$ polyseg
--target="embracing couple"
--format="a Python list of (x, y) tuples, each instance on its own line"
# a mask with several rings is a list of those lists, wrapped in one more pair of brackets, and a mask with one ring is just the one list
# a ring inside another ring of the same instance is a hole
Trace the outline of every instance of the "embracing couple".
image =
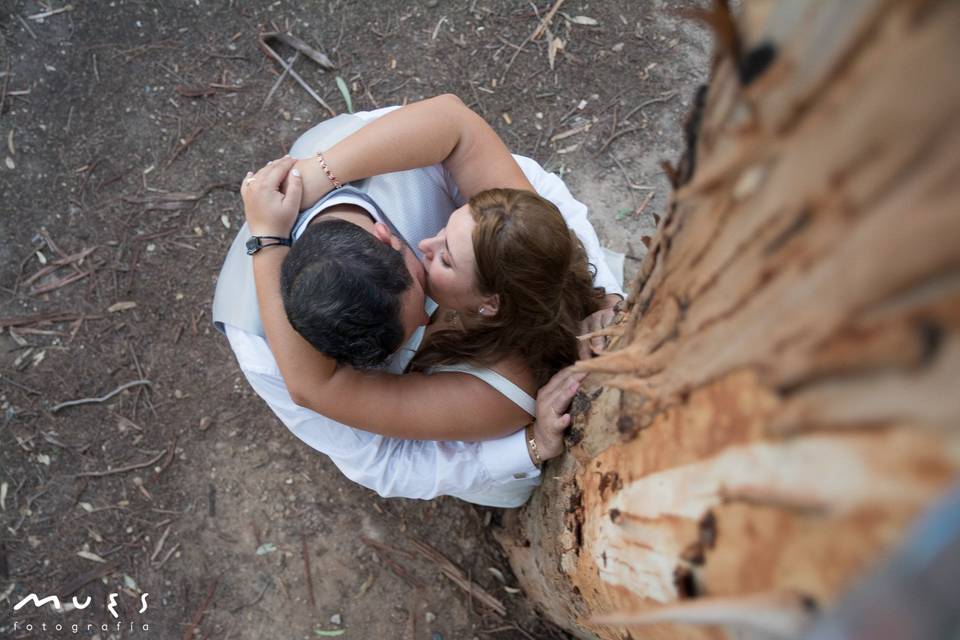
[(512, 155), (489, 125), (454, 96), (440, 96), (407, 106), (334, 117), (301, 135), (286, 156), (245, 177), (241, 189), (247, 219), (229, 251), (215, 290), (213, 321), (226, 335), (248, 382), (296, 437), (329, 457), (347, 477), (383, 495), (427, 499), (446, 494), (487, 506), (514, 507), (524, 504), (539, 481), (541, 464), (562, 452), (569, 404), (583, 376), (565, 369), (585, 352), (578, 335), (606, 325), (623, 293), (607, 264), (583, 204), (575, 201), (561, 180), (527, 158)]

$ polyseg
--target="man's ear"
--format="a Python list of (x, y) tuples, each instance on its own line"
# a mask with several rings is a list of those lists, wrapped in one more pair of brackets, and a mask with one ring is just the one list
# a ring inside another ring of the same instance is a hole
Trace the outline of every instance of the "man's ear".
[(500, 301), (498, 293), (483, 298), (481, 306), (486, 311), (481, 315), (494, 316), (498, 313)]
[(374, 224), (372, 233), (378, 240), (396, 250), (400, 251), (403, 245), (402, 241), (391, 233), (389, 229), (385, 224), (379, 222)]
[(378, 222), (373, 225), (372, 234), (380, 241), (389, 245), (392, 235), (385, 224)]

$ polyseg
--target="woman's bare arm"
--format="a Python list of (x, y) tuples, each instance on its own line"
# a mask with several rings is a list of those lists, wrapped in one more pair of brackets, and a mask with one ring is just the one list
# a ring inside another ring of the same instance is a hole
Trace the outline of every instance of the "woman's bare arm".
[[(468, 108), (454, 95), (447, 94), (414, 103), (388, 113), (360, 129), (329, 149), (320, 149), (328, 166), (341, 183), (348, 182), (386, 173), (443, 163), (466, 198), (482, 190), (499, 187), (533, 190), (532, 186), (494, 130), (477, 114)], [(300, 205), (301, 210), (310, 206), (333, 188), (316, 158), (298, 160), (296, 166), (302, 175), (304, 187)]]

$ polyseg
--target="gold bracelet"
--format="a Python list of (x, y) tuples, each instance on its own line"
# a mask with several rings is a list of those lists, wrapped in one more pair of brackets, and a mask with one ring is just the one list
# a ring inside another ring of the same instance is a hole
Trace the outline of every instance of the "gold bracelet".
[(533, 429), (535, 421), (528, 424), (525, 428), (527, 440), (530, 450), (533, 454), (535, 462), (534, 463), (537, 468), (542, 468), (543, 462), (537, 446)]
[(340, 189), (342, 185), (334, 175), (327, 165), (326, 161), (323, 157), (322, 152), (318, 151), (316, 154), (316, 159), (325, 173), (328, 179), (332, 184), (334, 190)]

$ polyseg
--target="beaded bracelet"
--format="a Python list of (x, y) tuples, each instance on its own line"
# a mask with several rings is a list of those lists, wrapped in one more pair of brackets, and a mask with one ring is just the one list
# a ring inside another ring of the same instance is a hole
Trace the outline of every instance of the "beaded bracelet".
[(321, 153), (319, 150), (316, 154), (317, 160), (325, 173), (330, 182), (332, 183), (334, 190), (339, 189), (343, 186), (334, 175), (328, 166)]

